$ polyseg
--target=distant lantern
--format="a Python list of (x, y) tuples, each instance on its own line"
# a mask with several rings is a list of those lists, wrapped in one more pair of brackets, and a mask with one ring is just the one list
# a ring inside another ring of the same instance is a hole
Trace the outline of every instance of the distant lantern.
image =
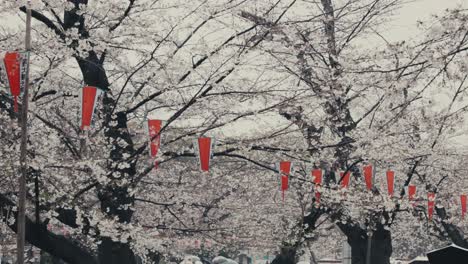
[(202, 137), (197, 139), (196, 145), (198, 148), (198, 156), (199, 160), (200, 168), (203, 171), (209, 171), (212, 154), (213, 148), (213, 142), (212, 138), (208, 137)]
[(432, 192), (428, 192), (428, 219), (431, 220), (432, 220), (433, 215), (434, 211), (435, 199), (435, 193)]
[(102, 91), (96, 87), (90, 86), (86, 86), (81, 89), (81, 128), (82, 130), (86, 130), (90, 129), (96, 105), (97, 105), (97, 101)]
[(461, 206), (462, 218), (466, 218), (465, 217), (467, 210), (467, 195), (461, 195), (460, 198), (461, 202)]
[(370, 190), (372, 189), (372, 184), (373, 172), (373, 168), (370, 164), (363, 167), (363, 172), (367, 189)]
[(290, 161), (281, 161), (279, 166), (280, 168), (280, 176), (281, 184), (282, 198), (284, 202), (285, 195), (285, 191), (288, 190), (289, 186), (289, 178), (291, 171), (291, 169), (292, 165)]
[(156, 160), (156, 157), (158, 153), (160, 146), (160, 135), (162, 124), (162, 120), (150, 119), (147, 121), (149, 140), (149, 144), (150, 156), (154, 159), (154, 168), (157, 168), (158, 164)]
[(317, 203), (320, 203), (321, 194), (318, 190), (317, 192), (317, 187), (321, 186), (322, 182), (322, 170), (320, 169), (313, 169), (312, 171), (313, 181), (315, 185), (315, 198)]
[(387, 187), (389, 196), (393, 196), (394, 192), (394, 180), (395, 176), (394, 175), (394, 171), (390, 170), (389, 169), (386, 173), (387, 181)]
[(10, 90), (11, 95), (13, 96), (14, 104), (14, 111), (18, 113), (18, 97), (20, 96), (22, 89), (23, 84), (24, 86), (23, 79), (25, 67), (23, 67), (24, 58), (22, 54), (18, 52), (6, 52), (4, 59), (4, 66)]
[(408, 198), (410, 201), (414, 200), (414, 199), (416, 195), (416, 186), (414, 185), (409, 185), (408, 188)]
[(350, 180), (351, 172), (347, 171), (345, 175), (344, 172), (340, 172), (340, 176), (341, 184), (342, 188), (347, 188), (349, 185)]

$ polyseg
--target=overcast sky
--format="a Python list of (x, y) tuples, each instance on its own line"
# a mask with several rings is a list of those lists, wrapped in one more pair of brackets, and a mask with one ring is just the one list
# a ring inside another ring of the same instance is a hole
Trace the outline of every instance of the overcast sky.
[[(407, 0), (406, 4), (394, 14), (393, 19), (390, 23), (385, 26), (386, 30), (380, 33), (390, 42), (397, 41), (408, 40), (412, 38), (417, 34), (421, 34), (421, 32), (417, 30), (417, 20), (426, 20), (433, 14), (441, 14), (444, 10), (460, 6), (464, 8), (468, 8), (468, 0)], [(11, 17), (4, 17), (0, 18), (3, 25), (11, 26), (14, 25), (21, 27), (22, 20), (21, 22), (16, 15)], [(455, 142), (461, 143), (468, 142), (468, 135), (456, 138)], [(380, 45), (380, 38), (370, 40), (376, 45)]]
[[(423, 20), (429, 18), (430, 15), (440, 13), (449, 8), (453, 8), (459, 6), (466, 8), (468, 8), (468, 0), (406, 0), (407, 3), (394, 15), (394, 19), (388, 26), (388, 31), (383, 34), (385, 38), (391, 41), (397, 41), (409, 39), (418, 32), (416, 25), (417, 21), (421, 19)], [(18, 20), (11, 17), (7, 18), (3, 17), (2, 22), (10, 26), (19, 22)]]
[(468, 9), (468, 0), (408, 0), (408, 3), (395, 15), (388, 32), (384, 33), (384, 36), (390, 40), (405, 40), (412, 37), (417, 31), (416, 24), (418, 20), (428, 19), (431, 14), (442, 13), (446, 9), (461, 6)]

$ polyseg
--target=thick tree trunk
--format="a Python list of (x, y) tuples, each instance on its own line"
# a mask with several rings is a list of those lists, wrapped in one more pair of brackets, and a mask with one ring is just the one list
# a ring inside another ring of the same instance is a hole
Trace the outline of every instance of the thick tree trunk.
[(447, 217), (447, 215), (445, 209), (446, 208), (436, 207), (435, 206), (435, 210), (438, 216), (442, 219), (441, 223), (447, 235), (453, 243), (461, 247), (468, 248), (468, 239), (465, 239), (465, 235), (462, 230), (458, 227), (446, 221)]
[[(107, 186), (98, 186), (98, 195), (101, 205), (101, 211), (113, 220), (116, 216), (119, 223), (130, 223), (133, 215), (132, 207), (134, 203), (134, 197), (129, 194), (129, 188), (119, 182), (122, 180), (131, 181), (136, 172), (135, 166), (135, 162), (126, 162), (124, 154), (131, 154), (135, 152), (132, 140), (127, 128), (127, 116), (123, 113), (115, 113), (115, 118), (111, 117), (116, 103), (107, 93), (104, 97), (105, 134), (108, 139), (108, 143), (113, 146), (109, 157), (108, 168), (108, 177), (112, 180)], [(101, 243), (98, 248), (98, 258), (100, 264), (131, 264), (136, 263), (136, 258), (128, 242), (126, 243), (112, 241), (110, 237), (101, 237)], [(106, 91), (109, 91), (109, 84), (106, 72), (103, 66), (103, 57), (100, 59), (94, 51), (90, 51), (86, 58), (75, 57), (82, 72), (84, 81), (88, 85), (94, 86)], [(78, 31), (83, 38), (90, 37), (85, 27), (85, 20), (83, 16), (76, 14), (79, 9), (78, 3), (87, 4), (87, 1), (75, 0), (70, 1), (76, 4), (74, 9), (65, 12), (64, 20), (65, 28), (77, 27)], [(122, 169), (118, 166), (123, 163), (130, 163)], [(111, 120), (116, 123), (111, 125)], [(121, 145), (125, 142), (124, 146)]]
[[(65, 261), (70, 264), (79, 264), (86, 263), (93, 264), (98, 263), (93, 254), (73, 241), (66, 237), (54, 234), (48, 230), (44, 223), (37, 224), (33, 222), (28, 218), (26, 218), (26, 241), (35, 246), (47, 252), (52, 255)], [(2, 217), (1, 221), (5, 222), (16, 233), (16, 222), (12, 223), (7, 222), (6, 215), (9, 215), (8, 210), (16, 204), (0, 193), (0, 208)], [(17, 214), (13, 214), (13, 216), (16, 220)]]
[[(383, 227), (379, 227), (372, 235), (371, 244), (371, 249), (370, 256), (371, 264), (390, 264), (390, 258), (392, 253), (391, 234), (387, 229), (386, 231)], [(365, 231), (358, 227), (340, 227), (342, 231), (346, 234), (349, 245), (351, 246), (352, 264), (367, 264), (366, 260), (368, 244), (368, 237)]]
[(127, 243), (114, 242), (109, 238), (103, 238), (101, 243), (98, 248), (99, 254), (99, 264), (131, 264), (136, 263), (136, 256), (135, 256)]
[(68, 264), (57, 258), (51, 255), (44, 251), (41, 251), (40, 260), (40, 264)]
[[(109, 174), (108, 176), (112, 182), (105, 186), (99, 186), (98, 191), (98, 196), (101, 203), (101, 211), (111, 218), (117, 217), (118, 222), (123, 224), (131, 222), (133, 214), (134, 196), (129, 193), (129, 187), (119, 182), (122, 180), (132, 180), (136, 173), (136, 163), (133, 161), (125, 161), (124, 154), (130, 155), (135, 151), (133, 142), (127, 128), (127, 118), (125, 114), (118, 112), (113, 120), (112, 124), (107, 127), (105, 134), (113, 148), (110, 153), (108, 170)], [(107, 237), (103, 237), (98, 249), (99, 253), (99, 260), (100, 264), (131, 264), (136, 263), (136, 258), (128, 243), (116, 242)], [(123, 168), (119, 166), (122, 163), (129, 164)], [(121, 142), (127, 143), (122, 146)]]
[(296, 248), (291, 248), (283, 247), (280, 252), (271, 263), (272, 264), (296, 264), (297, 261), (296, 256), (297, 251)]

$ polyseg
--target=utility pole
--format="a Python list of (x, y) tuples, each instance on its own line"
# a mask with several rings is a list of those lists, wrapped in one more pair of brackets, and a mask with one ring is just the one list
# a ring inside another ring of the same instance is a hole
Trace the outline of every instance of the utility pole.
[(27, 140), (28, 134), (27, 127), (28, 105), (29, 72), (29, 56), (31, 49), (31, 16), (30, 1), (26, 5), (26, 34), (25, 38), (26, 58), (26, 66), (25, 73), (24, 90), (22, 99), (21, 124), (21, 134), (20, 157), (20, 166), (21, 172), (18, 183), (19, 184), (18, 201), (17, 233), (17, 264), (24, 264), (25, 233), (26, 207), (25, 209), (26, 201), (26, 188), (27, 166)]
[(368, 235), (367, 247), (366, 254), (366, 264), (371, 264), (371, 257), (372, 241), (373, 231), (371, 230), (369, 230), (367, 235)]

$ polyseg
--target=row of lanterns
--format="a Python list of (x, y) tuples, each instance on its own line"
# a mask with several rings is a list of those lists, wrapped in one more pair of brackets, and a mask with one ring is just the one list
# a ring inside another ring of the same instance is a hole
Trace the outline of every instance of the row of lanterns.
[[(18, 113), (18, 98), (24, 88), (25, 67), (28, 57), (25, 53), (15, 52), (7, 52), (4, 57), (2, 66), (0, 63), (0, 66), (6, 75), (10, 92), (14, 100), (14, 111)], [(99, 97), (103, 94), (102, 90), (93, 86), (86, 86), (81, 89), (80, 94), (81, 130), (88, 130), (91, 126), (94, 113)], [(207, 137), (203, 137), (198, 139), (196, 146), (200, 164), (201, 171), (208, 171), (209, 169), (212, 153), (213, 140)], [(150, 153), (151, 157), (156, 158), (160, 143), (160, 133), (162, 122), (163, 121), (150, 119), (147, 123), (150, 140)], [(157, 162), (155, 161), (155, 167), (157, 167)]]
[[(199, 161), (201, 171), (209, 171), (213, 150), (214, 142), (213, 138), (207, 137), (201, 137), (197, 139), (194, 145), (197, 151), (196, 151)], [(147, 122), (150, 146), (150, 156), (155, 159), (157, 155), (160, 145), (160, 133), (162, 126), (162, 120), (150, 119)], [(158, 166), (157, 161), (154, 162), (155, 169)]]
[[(279, 165), (280, 171), (280, 177), (282, 196), (284, 201), (285, 191), (289, 189), (289, 177), (291, 172), (292, 164), (290, 161), (281, 161)], [(367, 190), (372, 190), (373, 181), (373, 167), (371, 164), (363, 166), (362, 170)], [(386, 173), (388, 195), (393, 198), (394, 192), (395, 172), (389, 169)], [(428, 198), (428, 218), (432, 219), (434, 211), (435, 201), (435, 192), (428, 192), (427, 196)], [(322, 169), (313, 169), (311, 172), (314, 185), (317, 186), (322, 186)], [(341, 188), (348, 188), (351, 176), (351, 172), (347, 171), (346, 174), (344, 172), (340, 172), (340, 182)], [(463, 219), (467, 212), (467, 195), (460, 195), (460, 201), (462, 217)], [(409, 201), (414, 201), (416, 194), (416, 185), (409, 185), (407, 188)], [(315, 187), (315, 202), (320, 203), (321, 192)]]
[[(28, 58), (27, 54), (16, 52), (6, 52), (3, 62), (3, 67), (6, 73), (11, 94), (14, 99), (14, 111), (18, 112), (18, 99), (24, 86), (25, 67), (24, 66)], [(102, 90), (93, 86), (85, 86), (81, 91), (80, 95), (81, 99), (81, 130), (88, 130), (91, 126), (95, 108), (99, 97), (102, 93)], [(213, 142), (212, 138), (206, 137), (200, 137), (194, 144), (199, 161), (201, 171), (209, 171), (213, 147)], [(147, 124), (149, 137), (150, 155), (155, 161), (160, 145), (160, 133), (162, 126), (162, 120), (148, 119)], [(292, 163), (289, 161), (281, 161), (279, 165), (281, 189), (283, 200), (285, 192), (289, 187), (289, 176), (291, 172)], [(362, 170), (367, 190), (372, 190), (373, 169), (372, 165), (365, 165)], [(390, 170), (386, 173), (388, 192), (389, 196), (393, 196), (394, 190), (394, 172)], [(433, 215), (435, 200), (435, 193), (429, 191), (428, 196), (428, 214), (430, 220)], [(322, 186), (322, 170), (318, 169), (313, 169), (311, 173), (313, 177), (313, 183), (317, 186)], [(348, 188), (351, 174), (350, 172), (340, 172), (340, 182), (342, 188)], [(462, 217), (464, 217), (467, 211), (467, 195), (461, 195), (461, 203)], [(408, 199), (413, 201), (416, 194), (416, 186), (408, 185)], [(321, 193), (315, 189), (315, 202), (320, 203)], [(153, 164), (157, 168), (157, 161)]]

